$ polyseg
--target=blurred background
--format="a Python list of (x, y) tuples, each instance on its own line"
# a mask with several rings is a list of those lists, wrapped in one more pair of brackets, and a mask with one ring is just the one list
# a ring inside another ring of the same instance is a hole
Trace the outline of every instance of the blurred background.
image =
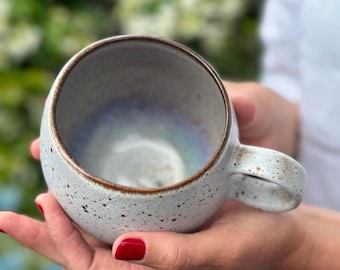
[[(56, 75), (66, 61), (76, 52), (90, 43), (109, 36), (128, 33), (157, 35), (178, 41), (193, 49), (207, 59), (223, 78), (235, 80), (257, 80), (261, 48), (257, 33), (257, 25), (261, 12), (262, 0), (87, 0), (0, 0), (0, 211), (9, 210), (40, 218), (41, 217), (33, 201), (36, 195), (46, 190), (39, 163), (31, 158), (29, 151), (30, 142), (39, 135), (40, 122), (44, 101)], [(5, 235), (0, 235), (0, 270), (45, 270), (61, 268), (29, 250), (25, 249)]]

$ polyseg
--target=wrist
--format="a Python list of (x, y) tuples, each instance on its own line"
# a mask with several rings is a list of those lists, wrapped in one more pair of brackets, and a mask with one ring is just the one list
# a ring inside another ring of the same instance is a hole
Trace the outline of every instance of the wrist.
[(284, 251), (282, 255), (281, 261), (279, 261), (279, 265), (272, 269), (285, 270), (291, 270), (310, 269), (307, 267), (308, 263), (309, 254), (313, 248), (312, 249), (313, 244), (309, 243), (308, 236), (308, 232), (303, 225), (305, 221), (300, 213), (300, 209), (296, 209), (288, 213), (289, 217), (290, 215), (291, 223), (289, 237), (285, 241)]
[(340, 269), (339, 251), (340, 247), (340, 216), (338, 212), (302, 205), (300, 207), (290, 213), (292, 218), (295, 219), (295, 231), (292, 231), (290, 242), (291, 244), (286, 255), (282, 260), (280, 265), (281, 266), (273, 269), (281, 269), (298, 270), (302, 269), (315, 270), (322, 269), (335, 270)]
[[(302, 224), (303, 220), (300, 215), (299, 209), (295, 209), (288, 212), (278, 214), (281, 215), (280, 222), (277, 224), (274, 236), (273, 243), (269, 243), (273, 247), (271, 251), (267, 253), (268, 257), (264, 260), (261, 268), (258, 269), (279, 270), (294, 270), (309, 269), (304, 267), (305, 263), (303, 261), (305, 258), (303, 254), (305, 251), (305, 238), (307, 237), (306, 232), (303, 228)], [(278, 234), (277, 239), (275, 234)]]

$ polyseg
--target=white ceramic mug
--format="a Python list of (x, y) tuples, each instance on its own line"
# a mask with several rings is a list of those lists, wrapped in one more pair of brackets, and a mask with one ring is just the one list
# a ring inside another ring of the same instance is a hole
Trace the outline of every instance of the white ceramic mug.
[(112, 243), (117, 236), (127, 231), (156, 230), (191, 232), (198, 230), (216, 211), (225, 200), (235, 199), (253, 207), (271, 211), (285, 211), (296, 207), (301, 201), (306, 179), (306, 173), (300, 164), (285, 154), (273, 150), (239, 144), (238, 135), (238, 126), (233, 108), (219, 76), (207, 62), (188, 48), (175, 42), (154, 37), (130, 35), (101, 40), (83, 49), (68, 61), (55, 80), (46, 102), (41, 129), (41, 160), (43, 172), (49, 189), (71, 219), (86, 231), (108, 243)]

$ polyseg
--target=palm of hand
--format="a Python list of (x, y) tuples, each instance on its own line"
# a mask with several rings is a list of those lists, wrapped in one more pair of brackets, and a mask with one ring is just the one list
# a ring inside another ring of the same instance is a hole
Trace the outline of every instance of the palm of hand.
[[(154, 269), (238, 269), (250, 266), (258, 265), (272, 257), (271, 253), (275, 254), (280, 247), (271, 243), (278, 243), (274, 238), (284, 238), (282, 234), (276, 235), (271, 233), (263, 234), (264, 231), (284, 225), (280, 214), (268, 213), (252, 209), (235, 202), (226, 202), (211, 220), (199, 233), (188, 234), (144, 232), (144, 236), (151, 235), (156, 239), (159, 234), (169, 240), (169, 250), (166, 250), (167, 243), (156, 243), (158, 252), (163, 252), (163, 256), (155, 259), (152, 264), (153, 268), (143, 266), (144, 262), (131, 263), (114, 259), (110, 246), (98, 241), (79, 230), (63, 212), (50, 193), (38, 195), (36, 202), (44, 209), (45, 222), (32, 219), (28, 217), (8, 212), (1, 213), (1, 223), (6, 220), (1, 226), (6, 232), (23, 245), (36, 251), (68, 269), (128, 269), (133, 270)], [(171, 239), (176, 239), (176, 244), (180, 245), (175, 253), (171, 244)], [(147, 257), (152, 256), (156, 247), (149, 249)], [(149, 265), (146, 259), (145, 264)]]

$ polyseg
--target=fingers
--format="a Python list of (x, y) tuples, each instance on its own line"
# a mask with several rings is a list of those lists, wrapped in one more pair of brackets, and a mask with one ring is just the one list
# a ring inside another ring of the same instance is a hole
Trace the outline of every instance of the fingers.
[(0, 212), (0, 229), (5, 233), (10, 236), (18, 242), (25, 247), (29, 248), (36, 251), (46, 257), (56, 262), (57, 263), (62, 264), (62, 260), (60, 260), (60, 256), (58, 256), (58, 252), (54, 245), (53, 241), (50, 236), (47, 227), (45, 223), (28, 217), (11, 212)]
[(113, 246), (113, 253), (116, 259), (128, 261), (137, 264), (150, 267), (156, 269), (215, 269), (213, 266), (218, 264), (218, 254), (216, 254), (216, 250), (220, 250), (222, 252), (218, 247), (218, 237), (215, 235), (203, 232), (195, 234), (183, 234), (168, 232), (148, 232), (142, 233), (127, 233), (119, 237), (115, 242)]
[(260, 88), (256, 84), (252, 83), (236, 83), (227, 81), (223, 81), (224, 84), (232, 102), (237, 117), (238, 123), (240, 130), (250, 128), (256, 119), (258, 111), (258, 107), (259, 107), (255, 88)]
[(250, 97), (249, 95), (240, 93), (238, 94), (231, 95), (232, 102), (234, 107), (238, 122), (239, 127), (240, 129), (244, 129), (250, 126), (253, 122), (255, 118), (255, 115), (257, 111), (255, 100)]
[[(36, 202), (43, 212), (45, 217), (47, 227), (51, 238), (56, 249), (63, 261), (62, 265), (66, 266), (70, 269), (88, 269), (92, 262), (94, 254), (94, 250), (89, 246), (80, 233), (63, 211), (57, 202), (50, 193), (40, 194), (36, 199)], [(78, 268), (74, 267), (75, 258), (77, 258), (76, 263)]]
[(299, 135), (298, 122), (298, 105), (288, 101), (270, 89), (259, 84), (255, 83), (243, 83), (223, 82), (233, 103), (238, 120), (240, 133), (240, 139), (242, 143), (270, 148), (280, 151), (292, 156), (296, 154)]
[[(71, 221), (65, 214), (56, 201), (49, 192), (38, 196), (36, 199), (36, 203), (40, 211), (45, 217), (45, 222), (40, 221), (21, 215), (11, 212), (0, 212), (0, 232), (10, 236), (24, 246), (37, 252), (69, 270), (88, 269), (131, 269), (128, 263), (114, 260), (110, 247), (87, 235), (83, 238), (82, 233)], [(95, 246), (90, 246), (87, 241), (91, 242)], [(143, 269), (138, 267), (133, 269)]]
[[(117, 238), (112, 248), (113, 255), (116, 259), (126, 261), (135, 264), (150, 267), (153, 269), (171, 269), (175, 270), (180, 269), (194, 270), (205, 269), (251, 269), (247, 260), (244, 260), (245, 254), (249, 258), (250, 252), (254, 246), (254, 238), (246, 224), (256, 221), (256, 214), (263, 213), (258, 210), (254, 210), (237, 202), (229, 201), (223, 205), (209, 223), (200, 231), (196, 233), (186, 234), (167, 232), (132, 232), (124, 234)], [(261, 227), (256, 223), (253, 227), (258, 228)]]
[(30, 150), (31, 154), (32, 155), (34, 159), (39, 160), (40, 160), (40, 139), (38, 138), (33, 141), (32, 142), (30, 146)]
[(144, 269), (144, 267), (138, 267), (131, 268), (131, 265), (123, 261), (114, 260), (111, 250), (106, 245), (98, 244), (98, 241), (95, 241), (96, 246), (90, 246), (82, 235), (80, 231), (65, 214), (56, 201), (50, 193), (46, 193), (37, 197), (36, 202), (43, 210), (47, 226), (53, 242), (53, 244), (56, 248), (59, 255), (63, 261), (62, 265), (68, 270), (89, 269), (137, 269)]

